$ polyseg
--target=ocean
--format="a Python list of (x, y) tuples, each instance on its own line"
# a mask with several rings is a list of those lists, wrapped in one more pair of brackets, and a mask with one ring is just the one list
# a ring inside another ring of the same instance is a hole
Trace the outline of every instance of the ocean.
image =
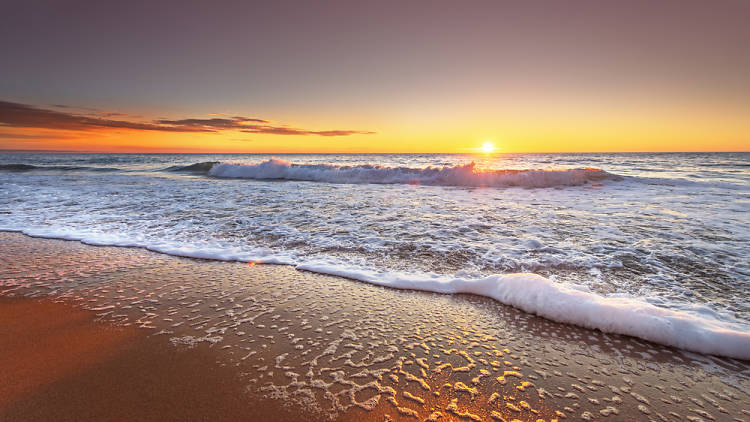
[(335, 275), (395, 288), (482, 295), (555, 321), (635, 337), (698, 352), (750, 360), (750, 153), (519, 154), (473, 155), (457, 154), (117, 154), (0, 153), (0, 230), (21, 232), (31, 236), (76, 240), (93, 245), (141, 247), (162, 253), (193, 258), (290, 265), (302, 270)]

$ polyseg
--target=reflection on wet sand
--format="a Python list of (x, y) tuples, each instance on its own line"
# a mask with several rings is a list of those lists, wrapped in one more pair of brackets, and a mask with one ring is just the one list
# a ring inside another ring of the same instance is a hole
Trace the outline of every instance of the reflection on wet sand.
[(22, 235), (2, 233), (0, 243), (5, 256), (0, 268), (0, 296), (48, 297), (93, 311), (104, 321), (143, 328), (180, 348), (210, 348), (221, 365), (233, 369), (251, 393), (277, 399), (307, 418), (357, 420), (409, 419), (422, 420), (633, 420), (750, 420), (750, 363), (688, 353), (624, 337), (554, 323), (474, 295), (453, 296), (389, 289), (350, 280), (297, 271), (291, 267), (206, 261), (176, 258), (137, 249), (86, 246), (75, 242), (31, 239)]

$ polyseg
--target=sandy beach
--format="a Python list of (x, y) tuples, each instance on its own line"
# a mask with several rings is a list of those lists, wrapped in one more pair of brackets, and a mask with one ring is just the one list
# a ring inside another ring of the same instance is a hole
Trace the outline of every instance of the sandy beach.
[(369, 1), (83, 1), (4, 1), (0, 20), (0, 422), (75, 421), (443, 422), (690, 421), (750, 422), (750, 1)]
[(298, 271), (291, 267), (176, 258), (136, 248), (95, 247), (69, 241), (38, 239), (14, 233), (0, 234), (0, 420), (517, 420), (750, 420), (750, 362), (689, 353), (625, 337), (550, 322), (483, 297), (468, 295), (447, 295), (383, 288), (351, 280)]
[(122, 327), (94, 320), (95, 314), (76, 307), (43, 299), (4, 299), (0, 300), (0, 394), (0, 419), (11, 421), (53, 420), (60, 421), (92, 420), (230, 420), (284, 418), (294, 416), (279, 404), (246, 393), (235, 372), (219, 366), (212, 353), (204, 348), (189, 350), (175, 349), (160, 339), (134, 327)]

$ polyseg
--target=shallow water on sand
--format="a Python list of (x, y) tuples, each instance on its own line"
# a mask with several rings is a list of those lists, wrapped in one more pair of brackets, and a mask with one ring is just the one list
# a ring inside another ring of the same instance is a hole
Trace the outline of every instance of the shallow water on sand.
[(106, 321), (141, 327), (179, 347), (209, 347), (222, 365), (234, 368), (252, 392), (279, 399), (320, 420), (402, 419), (509, 420), (561, 419), (574, 420), (715, 420), (750, 419), (750, 365), (746, 362), (688, 353), (624, 337), (559, 324), (533, 316), (476, 295), (449, 295), (389, 289), (345, 279), (295, 270), (290, 266), (254, 265), (177, 258), (132, 248), (91, 247), (75, 242), (33, 239), (17, 234), (0, 234), (0, 248), (4, 252), (0, 267), (0, 296), (48, 297), (90, 309)]

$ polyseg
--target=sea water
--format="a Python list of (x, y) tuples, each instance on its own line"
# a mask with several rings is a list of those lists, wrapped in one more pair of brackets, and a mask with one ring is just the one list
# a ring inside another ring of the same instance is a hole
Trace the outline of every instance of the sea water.
[(750, 360), (750, 153), (586, 154), (498, 154), (494, 155), (374, 154), (8, 154), (0, 154), (0, 229), (46, 237), (79, 240), (92, 245), (136, 246), (185, 257), (295, 265), (299, 269), (331, 274), (398, 288), (483, 295), (556, 321), (633, 336), (694, 351)]

